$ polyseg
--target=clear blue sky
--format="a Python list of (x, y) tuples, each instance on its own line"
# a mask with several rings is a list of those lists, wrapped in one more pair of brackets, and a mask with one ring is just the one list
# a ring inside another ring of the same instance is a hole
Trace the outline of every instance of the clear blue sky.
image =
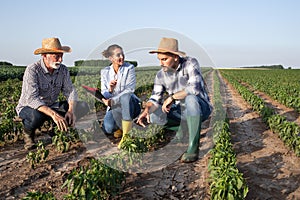
[[(217, 1), (193, 0), (180, 1), (170, 0), (153, 0), (149, 1), (137, 0), (116, 0), (110, 1), (92, 0), (82, 1), (60, 0), (43, 1), (31, 0), (1, 0), (0, 5), (0, 61), (7, 61), (17, 65), (27, 65), (38, 60), (39, 56), (33, 55), (33, 51), (41, 46), (42, 39), (49, 37), (59, 37), (63, 45), (70, 45), (74, 52), (64, 55), (64, 63), (71, 67), (76, 59), (85, 59), (98, 46), (108, 40), (123, 33), (137, 29), (152, 28), (167, 29), (186, 36), (202, 47), (213, 61), (216, 67), (228, 67), (281, 64), (287, 67), (300, 68), (300, 11), (300, 1), (292, 0), (255, 0), (249, 1), (235, 0), (221, 0)], [(153, 46), (157, 46), (160, 41), (155, 41)], [(180, 49), (186, 52), (187, 49)]]

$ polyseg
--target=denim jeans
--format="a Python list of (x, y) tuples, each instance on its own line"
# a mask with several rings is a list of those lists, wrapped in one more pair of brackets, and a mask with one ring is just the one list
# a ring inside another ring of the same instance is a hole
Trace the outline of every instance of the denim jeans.
[[(37, 110), (27, 106), (22, 109), (19, 114), (20, 118), (22, 118), (23, 126), (24, 124), (24, 129), (34, 132), (36, 129), (41, 127), (45, 121), (50, 120), (51, 120), (51, 117)], [(61, 115), (64, 116), (68, 110), (69, 106), (67, 101), (63, 101), (61, 102), (57, 102), (48, 107), (54, 110)], [(75, 114), (76, 118), (78, 119), (82, 117), (86, 114), (88, 113), (89, 109), (88, 104), (85, 102), (78, 102), (76, 103)]]
[(179, 104), (173, 104), (169, 112), (170, 113), (163, 113), (162, 110), (162, 106), (159, 106), (152, 114), (151, 112), (150, 119), (151, 123), (157, 124), (160, 125), (164, 125), (171, 121), (176, 124), (179, 125), (181, 121), (182, 120), (186, 120), (187, 115), (188, 116), (200, 116), (202, 120), (202, 122), (206, 120), (208, 118), (212, 111), (210, 106), (203, 100), (198, 96), (194, 95), (189, 95)]
[(121, 128), (122, 120), (130, 121), (137, 117), (140, 113), (141, 111), (140, 100), (132, 93), (126, 93), (120, 97), (120, 104), (112, 106), (111, 109), (106, 112), (103, 123), (102, 128), (105, 133), (110, 134), (117, 130), (117, 129)]

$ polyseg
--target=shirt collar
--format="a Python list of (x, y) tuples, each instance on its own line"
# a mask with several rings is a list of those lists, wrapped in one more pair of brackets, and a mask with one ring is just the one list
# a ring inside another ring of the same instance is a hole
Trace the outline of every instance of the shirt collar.
[(182, 69), (182, 65), (184, 61), (184, 59), (180, 57), (179, 58), (179, 64), (176, 70), (178, 72)]
[[(120, 66), (118, 72), (118, 73), (121, 72), (119, 73), (123, 72), (124, 68), (124, 65), (123, 67), (124, 63), (123, 65)], [(113, 65), (111, 65), (110, 68), (111, 73), (114, 74), (115, 74), (113, 67)]]

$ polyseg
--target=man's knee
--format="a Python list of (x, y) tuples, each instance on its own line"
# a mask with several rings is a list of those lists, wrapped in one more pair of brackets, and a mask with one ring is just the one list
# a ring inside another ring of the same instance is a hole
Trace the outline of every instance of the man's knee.
[(42, 113), (41, 112), (34, 109), (32, 109), (31, 112), (26, 115), (21, 116), (23, 124), (25, 129), (33, 131), (41, 127), (46, 120), (47, 117)]
[(187, 116), (195, 116), (200, 115), (202, 114), (202, 110), (198, 97), (195, 95), (188, 95), (185, 99), (185, 105), (187, 113), (186, 112)]
[(158, 108), (158, 109), (154, 111), (154, 112), (150, 114), (150, 122), (154, 124), (161, 125), (165, 125), (167, 122), (167, 114), (162, 112), (161, 109)]

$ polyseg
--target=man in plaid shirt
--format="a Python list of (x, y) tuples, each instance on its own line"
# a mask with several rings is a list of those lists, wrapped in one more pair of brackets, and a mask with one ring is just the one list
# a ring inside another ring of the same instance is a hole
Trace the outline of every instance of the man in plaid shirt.
[[(42, 126), (46, 120), (53, 120), (59, 130), (66, 131), (70, 125), (74, 126), (75, 121), (86, 114), (89, 110), (88, 106), (86, 102), (77, 101), (77, 93), (71, 81), (69, 72), (66, 66), (62, 64), (63, 58), (63, 53), (71, 52), (71, 48), (67, 46), (62, 46), (58, 38), (47, 38), (42, 41), (42, 48), (39, 48), (34, 51), (35, 55), (41, 54), (41, 59), (27, 67), (24, 74), (22, 87), (22, 91), (16, 111), (20, 118), (22, 118), (24, 139), (24, 148), (28, 150), (34, 149), (36, 146), (34, 140), (35, 134), (35, 130)], [(58, 102), (58, 98), (61, 91), (68, 101)]]
[[(181, 156), (181, 162), (193, 162), (198, 159), (201, 124), (210, 116), (212, 109), (198, 61), (194, 58), (186, 57), (185, 53), (178, 50), (178, 41), (173, 38), (162, 38), (157, 50), (150, 51), (149, 53), (156, 53), (162, 68), (157, 74), (155, 78), (152, 94), (137, 122), (141, 126), (146, 127), (145, 123), (152, 123), (169, 126), (171, 121), (175, 125), (179, 126), (182, 120), (186, 121), (189, 137), (189, 145), (187, 151)], [(169, 93), (168, 97), (164, 99), (164, 93)], [(180, 125), (178, 132), (182, 131)]]

